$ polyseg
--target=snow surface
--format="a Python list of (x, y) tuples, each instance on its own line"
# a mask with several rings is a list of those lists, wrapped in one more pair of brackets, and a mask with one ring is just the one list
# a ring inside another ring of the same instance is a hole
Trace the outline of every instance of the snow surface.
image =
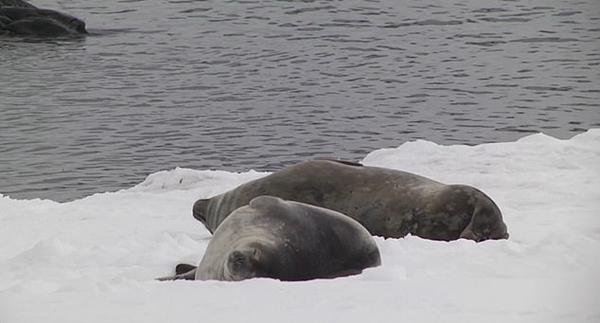
[(191, 204), (197, 199), (226, 191), (241, 183), (266, 175), (258, 172), (234, 173), (220, 171), (177, 169), (155, 173), (135, 187), (117, 192), (98, 194), (67, 203), (58, 203), (47, 200), (16, 200), (0, 195), (0, 323), (72, 322), (455, 322), (600, 322), (600, 186), (600, 129), (594, 129), (568, 140), (560, 140), (541, 134), (527, 136), (515, 142), (486, 144), (475, 146), (443, 146), (425, 141), (408, 142), (395, 149), (383, 149), (372, 152), (363, 160), (365, 164), (395, 168), (417, 173), (447, 183), (462, 183), (476, 186), (491, 196), (502, 210), (511, 235), (509, 240), (475, 243), (471, 241), (436, 242), (410, 236), (402, 239), (376, 239), (382, 254), (383, 265), (353, 277), (292, 283), (266, 279), (254, 279), (241, 282), (193, 281), (159, 282), (153, 278), (170, 274), (177, 262), (198, 263), (211, 236), (191, 215)]

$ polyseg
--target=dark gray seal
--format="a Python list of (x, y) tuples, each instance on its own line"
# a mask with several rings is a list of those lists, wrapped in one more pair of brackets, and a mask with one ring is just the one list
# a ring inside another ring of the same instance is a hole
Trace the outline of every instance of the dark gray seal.
[(198, 200), (193, 207), (193, 215), (206, 226), (212, 233), (233, 210), (248, 203), (253, 198), (260, 195), (270, 195), (331, 209), (350, 216), (362, 224), (371, 234), (389, 238), (398, 238), (410, 234), (428, 239), (449, 241), (463, 238), (478, 241), (489, 239), (508, 239), (507, 229), (498, 206), (486, 195), (476, 188), (463, 185), (448, 185), (411, 173), (390, 169), (364, 166), (360, 164), (327, 160), (315, 160), (300, 163), (256, 180), (243, 184), (228, 192), (206, 199)]
[(295, 281), (346, 276), (360, 273), (363, 269), (380, 265), (380, 253), (373, 238), (366, 229), (353, 219), (334, 211), (302, 203), (284, 200), (270, 196), (260, 196), (251, 200), (247, 206), (240, 207), (231, 213), (216, 230), (198, 267), (183, 264), (176, 267), (176, 276), (163, 278), (159, 280), (181, 279), (237, 281), (257, 277), (275, 278), (284, 281)]
[(47, 37), (58, 36), (81, 35), (87, 34), (85, 23), (81, 20), (72, 16), (57, 11), (45, 9), (40, 9), (24, 1), (12, 0), (0, 0), (0, 31), (18, 35)]

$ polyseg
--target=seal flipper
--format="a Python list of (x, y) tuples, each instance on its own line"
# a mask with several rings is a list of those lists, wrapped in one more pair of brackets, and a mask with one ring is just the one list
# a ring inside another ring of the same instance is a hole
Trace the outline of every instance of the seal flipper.
[(162, 281), (181, 280), (195, 280), (196, 269), (194, 267), (194, 269), (186, 273), (178, 275), (156, 278), (156, 280)]
[(176, 273), (174, 276), (169, 276), (157, 278), (156, 280), (162, 281), (179, 280), (195, 280), (197, 266), (194, 266), (186, 264), (178, 264), (175, 269)]
[(196, 266), (191, 265), (187, 264), (185, 264), (181, 263), (183, 264), (178, 264), (175, 269), (176, 276), (177, 275), (179, 275), (187, 273), (192, 270), (194, 270), (198, 267)]

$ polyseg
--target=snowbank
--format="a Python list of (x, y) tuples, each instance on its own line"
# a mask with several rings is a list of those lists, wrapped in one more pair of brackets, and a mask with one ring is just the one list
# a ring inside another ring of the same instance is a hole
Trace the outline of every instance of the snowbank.
[(199, 262), (210, 238), (204, 227), (190, 216), (191, 205), (196, 199), (214, 195), (266, 174), (255, 172), (239, 173), (178, 169), (152, 174), (142, 183), (130, 189), (95, 195), (68, 203), (58, 203), (46, 200), (16, 200), (0, 195), (0, 323), (71, 322), (252, 322), (480, 322), (600, 322), (600, 300), (598, 292), (600, 274), (600, 187), (597, 182), (600, 172), (600, 130), (590, 130), (569, 140), (560, 140), (541, 134), (527, 136), (515, 142), (465, 146), (442, 146), (426, 141), (408, 142), (397, 148), (373, 151), (363, 160), (365, 164), (406, 170), (448, 183), (462, 183), (476, 186), (492, 197), (502, 210), (512, 238), (506, 241), (488, 241), (477, 244), (471, 241), (435, 242), (410, 236), (403, 239), (377, 239), (382, 255), (383, 265), (353, 277), (295, 283), (287, 283), (266, 279), (255, 279), (237, 283), (215, 282), (158, 282), (153, 279), (170, 273), (176, 262)]

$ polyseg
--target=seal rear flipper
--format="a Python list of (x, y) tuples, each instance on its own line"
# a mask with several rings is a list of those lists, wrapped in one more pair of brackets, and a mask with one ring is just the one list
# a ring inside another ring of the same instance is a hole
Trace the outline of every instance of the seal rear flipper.
[(172, 276), (169, 276), (157, 278), (155, 279), (161, 281), (182, 280), (195, 280), (196, 271), (196, 267), (190, 271), (185, 273)]
[(176, 276), (177, 275), (179, 275), (184, 274), (196, 269), (198, 267), (189, 264), (185, 264), (181, 263), (183, 264), (178, 264), (175, 269)]

